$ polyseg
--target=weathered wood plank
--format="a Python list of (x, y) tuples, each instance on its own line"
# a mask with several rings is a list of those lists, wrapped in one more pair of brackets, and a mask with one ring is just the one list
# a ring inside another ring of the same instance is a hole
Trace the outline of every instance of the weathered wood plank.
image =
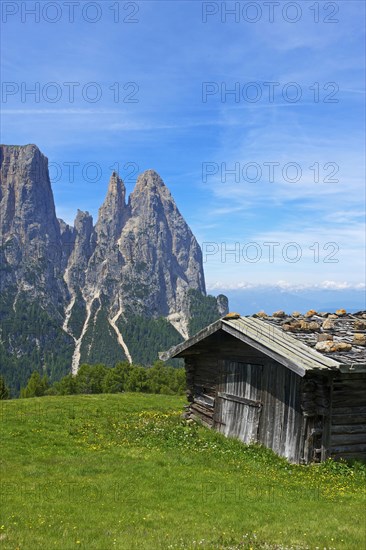
[(366, 438), (364, 433), (358, 433), (336, 434), (332, 433), (331, 436), (331, 448), (332, 446), (345, 444), (343, 445), (356, 444), (365, 444), (366, 446)]
[(338, 377), (338, 374), (336, 378), (335, 377), (335, 381), (346, 379), (359, 380), (366, 380), (366, 373), (354, 372), (356, 373), (341, 373)]
[(346, 388), (362, 387), (366, 382), (366, 379), (352, 378), (344, 378), (343, 374), (336, 373), (333, 379), (333, 383), (334, 389), (337, 389), (345, 387)]
[(259, 401), (250, 400), (250, 399), (230, 394), (223, 392), (218, 392), (217, 396), (227, 400), (245, 404), (256, 407), (261, 407), (262, 403)]
[(363, 462), (366, 458), (366, 453), (362, 452), (363, 451), (359, 452), (355, 451), (357, 452), (342, 452), (335, 454), (331, 455), (331, 459), (337, 460), (341, 459), (350, 461), (351, 460), (363, 460)]
[(358, 414), (365, 415), (366, 413), (366, 406), (336, 406), (338, 407), (333, 407), (333, 415), (348, 414)]
[(336, 454), (345, 453), (366, 453), (366, 444), (352, 444), (348, 445), (339, 445), (335, 446), (335, 445), (331, 447), (331, 456)]
[(210, 418), (212, 418), (214, 413), (213, 409), (203, 406), (195, 401), (191, 404), (190, 409), (193, 410), (197, 411), (199, 412)]
[(202, 413), (203, 412), (196, 409), (197, 408), (192, 407), (190, 410), (190, 416), (194, 416), (205, 422), (208, 425), (212, 427), (213, 425), (213, 419), (206, 415)]
[(321, 461), (325, 461), (329, 457), (331, 442), (330, 443), (331, 433), (331, 419), (333, 408), (332, 402), (333, 384), (333, 380), (329, 374), (324, 384), (326, 397), (328, 400), (328, 406), (325, 406), (325, 414), (323, 418), (323, 431), (321, 445)]
[(357, 383), (359, 384), (349, 385), (344, 385), (346, 384), (339, 385), (335, 385), (334, 388), (334, 393), (338, 394), (342, 394), (343, 393), (347, 395), (348, 394), (349, 396), (350, 392), (352, 392), (364, 394), (365, 397), (366, 386), (365, 384)]
[[(345, 434), (362, 433), (366, 435), (366, 420), (365, 423), (361, 424), (343, 425), (332, 426), (331, 429), (331, 433), (334, 434)], [(366, 436), (365, 438), (365, 443), (366, 441)]]
[(207, 408), (209, 409), (213, 409), (214, 407), (214, 399), (213, 402), (208, 402), (204, 397), (200, 396), (195, 396), (194, 401), (201, 404)]
[(366, 416), (361, 414), (346, 414), (348, 415), (343, 414), (337, 415), (339, 414), (333, 414), (332, 417), (332, 426), (345, 425), (356, 424), (365, 423), (366, 421)]

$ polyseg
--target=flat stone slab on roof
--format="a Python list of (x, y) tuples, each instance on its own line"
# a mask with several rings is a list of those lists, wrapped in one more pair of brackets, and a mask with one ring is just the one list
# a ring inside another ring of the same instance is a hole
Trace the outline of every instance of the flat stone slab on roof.
[[(265, 323), (275, 326), (285, 333), (290, 335), (311, 348), (315, 348), (320, 334), (326, 334), (332, 337), (334, 342), (343, 342), (352, 345), (352, 349), (348, 351), (325, 353), (317, 350), (318, 353), (331, 358), (343, 364), (360, 363), (366, 363), (366, 347), (354, 343), (354, 334), (364, 334), (366, 338), (366, 311), (361, 311), (353, 314), (345, 314), (337, 316), (331, 313), (314, 313), (312, 316), (300, 315), (269, 316), (265, 317), (260, 314), (256, 314), (251, 317), (261, 320), (264, 324)], [(303, 321), (308, 324), (316, 323), (321, 327), (318, 329), (300, 330), (292, 329), (290, 331), (286, 330), (286, 325), (294, 324)], [(331, 323), (333, 328), (322, 328), (325, 320)], [(363, 324), (365, 328), (358, 328), (362, 326)]]

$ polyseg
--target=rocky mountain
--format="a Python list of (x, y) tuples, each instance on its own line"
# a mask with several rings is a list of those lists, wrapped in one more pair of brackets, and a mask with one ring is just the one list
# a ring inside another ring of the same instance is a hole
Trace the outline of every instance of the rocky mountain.
[(206, 296), (201, 250), (194, 236), (179, 211), (167, 187), (155, 171), (149, 170), (139, 176), (134, 189), (127, 201), (124, 183), (115, 172), (111, 176), (105, 200), (99, 211), (95, 226), (89, 213), (78, 210), (73, 228), (57, 218), (48, 171), (48, 161), (35, 145), (19, 146), (2, 145), (0, 154), (1, 172), (0, 203), (0, 369), (15, 392), (34, 369), (47, 372), (51, 379), (56, 379), (71, 369), (75, 373), (82, 362), (113, 364), (120, 360), (149, 363), (156, 359), (158, 351), (178, 342), (206, 324), (225, 314), (227, 310), (227, 299), (222, 295), (217, 298)]
[(12, 147), (2, 146), (0, 154), (1, 172), (0, 201), (0, 234), (4, 264), (0, 281), (1, 289), (15, 287), (19, 295), (25, 290), (29, 297), (38, 300), (43, 306), (57, 309), (66, 297), (66, 290), (62, 278), (62, 249), (59, 223), (56, 217), (54, 202), (48, 172), (48, 162), (35, 145), (23, 147)]

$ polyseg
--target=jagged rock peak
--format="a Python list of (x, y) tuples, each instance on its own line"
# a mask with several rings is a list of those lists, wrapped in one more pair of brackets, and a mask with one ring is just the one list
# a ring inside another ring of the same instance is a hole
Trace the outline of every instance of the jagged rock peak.
[(110, 178), (107, 193), (104, 201), (102, 205), (99, 209), (99, 219), (105, 217), (109, 217), (115, 213), (124, 209), (125, 207), (125, 200), (126, 190), (123, 181), (116, 172), (113, 172)]
[(164, 211), (166, 215), (172, 223), (175, 216), (182, 217), (169, 190), (158, 173), (151, 169), (139, 175), (134, 189), (129, 198), (129, 206), (133, 216), (141, 215), (149, 217), (158, 215)]
[(123, 181), (115, 171), (111, 175), (109, 183), (108, 191), (107, 195), (109, 194), (114, 195), (117, 197), (121, 197), (125, 198), (125, 194), (126, 192), (125, 187)]
[(65, 233), (67, 231), (73, 230), (73, 227), (71, 226), (62, 219), (61, 218), (57, 218), (58, 222), (59, 222), (60, 230), (61, 234)]
[(59, 225), (56, 216), (54, 202), (48, 170), (48, 158), (42, 154), (37, 146), (33, 144), (22, 146), (0, 145), (0, 163), (1, 169), (0, 178), (1, 182), (0, 201), (0, 222), (3, 233), (10, 232), (14, 233), (21, 232), (32, 239), (37, 235), (35, 223), (42, 233), (47, 234), (50, 241), (56, 244), (60, 237)]
[(10, 182), (5, 180), (10, 177), (22, 178), (24, 184), (26, 179), (30, 180), (33, 185), (41, 184), (42, 185), (46, 184), (50, 188), (50, 183), (48, 169), (48, 158), (42, 154), (38, 147), (32, 143), (24, 146), (0, 145), (0, 162), (3, 185)]
[(154, 170), (150, 169), (145, 171), (138, 176), (136, 184), (131, 196), (135, 196), (141, 193), (152, 192), (156, 192), (165, 194), (170, 196), (170, 192), (168, 188), (167, 188), (159, 174)]
[(0, 145), (0, 163), (3, 183), (9, 183), (5, 178), (12, 176), (19, 179), (27, 177), (31, 179), (33, 184), (47, 182), (50, 187), (48, 169), (48, 160), (46, 156), (42, 154), (38, 147), (32, 143), (24, 146)]
[(11, 151), (12, 154), (17, 154), (21, 153), (25, 154), (27, 153), (32, 155), (32, 157), (35, 153), (44, 156), (40, 151), (40, 150), (37, 145), (33, 144), (19, 145), (11, 145), (1, 144), (0, 146), (2, 150), (7, 151)]
[(165, 185), (162, 179), (158, 173), (153, 169), (148, 169), (139, 175), (137, 181), (136, 186), (142, 185), (146, 186), (147, 185), (156, 185), (163, 186)]
[(77, 209), (77, 214), (75, 218), (74, 225), (76, 229), (77, 227), (77, 225), (80, 224), (84, 223), (86, 220), (89, 224), (90, 220), (92, 225), (93, 222), (93, 219), (91, 215), (90, 215), (88, 211), (83, 211), (79, 209)]
[(127, 207), (125, 201), (126, 190), (123, 181), (116, 172), (113, 172), (110, 179), (107, 194), (103, 204), (99, 210), (98, 220), (96, 226), (96, 230), (97, 234), (106, 236), (108, 240), (109, 238), (116, 239), (119, 235), (127, 215)]
[[(4, 260), (9, 267), (9, 273), (5, 278), (2, 272), (3, 285), (17, 286), (18, 291), (26, 286), (28, 298), (36, 300), (46, 309), (54, 311), (65, 297), (65, 288), (61, 275), (64, 263), (60, 225), (56, 215), (54, 202), (48, 170), (48, 160), (34, 143), (22, 146), (1, 145), (0, 150), (0, 243), (10, 242), (12, 248)], [(58, 309), (56, 315), (60, 315)]]

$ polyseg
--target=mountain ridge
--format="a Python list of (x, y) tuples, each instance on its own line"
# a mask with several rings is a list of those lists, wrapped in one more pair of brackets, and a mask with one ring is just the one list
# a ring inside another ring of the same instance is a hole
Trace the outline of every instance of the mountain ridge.
[[(118, 360), (139, 361), (140, 356), (147, 360), (146, 348), (154, 348), (158, 327), (165, 336), (160, 341), (167, 346), (189, 336), (195, 300), (199, 296), (204, 319), (209, 323), (227, 312), (227, 299), (221, 295), (214, 306), (206, 293), (201, 248), (181, 214), (168, 188), (155, 170), (149, 169), (138, 176), (135, 187), (127, 199), (124, 183), (115, 171), (111, 174), (105, 198), (99, 209), (95, 224), (89, 212), (78, 209), (73, 227), (57, 217), (48, 169), (48, 160), (33, 143), (25, 146), (1, 146), (0, 227), (0, 287), (3, 297), (0, 306), (0, 360), (6, 365), (5, 374), (12, 370), (29, 371), (28, 364), (55, 377), (71, 368), (75, 374), (81, 362), (106, 362), (112, 365)], [(53, 350), (51, 337), (42, 320), (43, 334), (39, 333), (38, 320), (45, 316), (50, 319), (51, 332), (60, 347)], [(144, 349), (144, 354), (140, 353), (135, 341), (138, 334)], [(144, 327), (144, 334), (130, 323)], [(129, 341), (135, 352), (134, 358), (129, 351)], [(18, 380), (12, 372), (13, 388)], [(33, 326), (28, 322), (32, 311)], [(20, 308), (23, 312), (19, 319)]]

